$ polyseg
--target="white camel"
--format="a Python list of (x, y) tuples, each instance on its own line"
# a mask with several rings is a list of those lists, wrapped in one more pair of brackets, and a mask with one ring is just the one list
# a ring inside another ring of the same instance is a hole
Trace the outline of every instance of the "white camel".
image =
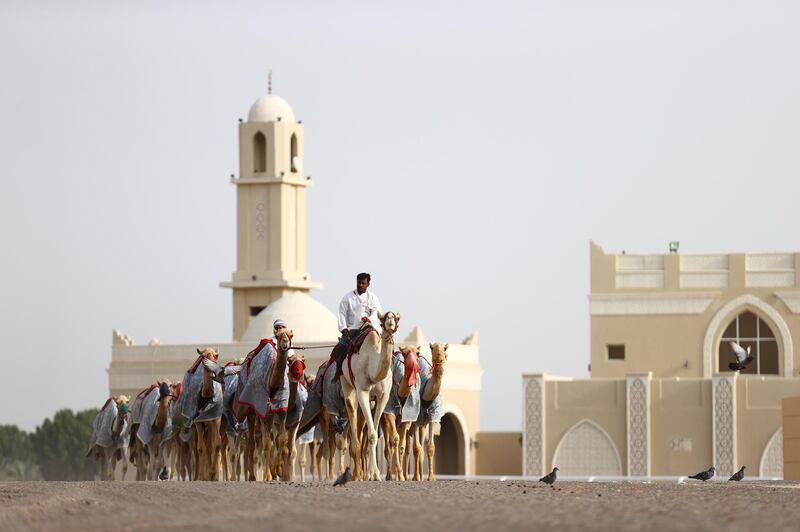
[[(389, 398), (392, 383), (391, 374), (393, 347), (393, 337), (398, 327), (400, 314), (390, 311), (383, 314), (378, 314), (383, 334), (373, 330), (368, 333), (358, 352), (343, 361), (343, 372), (341, 383), (348, 418), (351, 440), (350, 452), (355, 471), (355, 479), (364, 479), (364, 473), (361, 467), (361, 451), (362, 445), (359, 439), (356, 406), (357, 401), (366, 421), (367, 429), (368, 460), (367, 465), (368, 471), (366, 476), (367, 480), (380, 480), (380, 473), (377, 463), (376, 451), (377, 441), (377, 426)], [(375, 399), (375, 410), (374, 415), (370, 408), (370, 399)]]

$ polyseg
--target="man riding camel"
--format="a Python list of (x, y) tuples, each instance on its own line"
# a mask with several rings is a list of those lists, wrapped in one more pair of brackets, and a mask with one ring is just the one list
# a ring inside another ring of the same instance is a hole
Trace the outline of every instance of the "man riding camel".
[(337, 345), (334, 349), (334, 354), (337, 366), (334, 381), (343, 375), (342, 367), (350, 344), (361, 333), (360, 329), (367, 324), (380, 331), (380, 325), (377, 313), (382, 312), (378, 298), (374, 293), (368, 290), (371, 280), (370, 273), (358, 273), (357, 278), (356, 289), (345, 294), (340, 302), (338, 316), (338, 326), (342, 335)]

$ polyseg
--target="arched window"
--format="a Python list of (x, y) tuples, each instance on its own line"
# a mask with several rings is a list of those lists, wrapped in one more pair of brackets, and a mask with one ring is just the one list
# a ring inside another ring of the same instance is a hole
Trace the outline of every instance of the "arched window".
[(267, 146), (266, 139), (263, 133), (259, 131), (256, 134), (253, 139), (253, 155), (254, 173), (261, 173), (266, 172)]
[(778, 374), (779, 370), (778, 357), (778, 346), (775, 336), (765, 321), (752, 312), (746, 311), (737, 316), (728, 326), (723, 333), (719, 346), (719, 371), (727, 371), (730, 363), (734, 362), (735, 358), (734, 352), (730, 342), (734, 341), (746, 349), (750, 346), (750, 353), (754, 358), (753, 362), (740, 372), (746, 374)]
[(297, 156), (297, 139), (295, 134), (292, 134), (290, 141), (290, 156), (291, 172), (294, 173), (298, 171), (296, 166)]

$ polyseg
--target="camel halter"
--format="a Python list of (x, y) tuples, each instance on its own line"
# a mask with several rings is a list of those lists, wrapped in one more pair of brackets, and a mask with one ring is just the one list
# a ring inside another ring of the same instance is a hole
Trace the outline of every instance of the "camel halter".
[(384, 330), (386, 330), (385, 323), (388, 318), (389, 314), (391, 314), (395, 319), (395, 325), (391, 333), (392, 336), (396, 333), (399, 327), (399, 322), (400, 318), (394, 312), (390, 311), (384, 315), (383, 319), (381, 319), (381, 325), (383, 326)]

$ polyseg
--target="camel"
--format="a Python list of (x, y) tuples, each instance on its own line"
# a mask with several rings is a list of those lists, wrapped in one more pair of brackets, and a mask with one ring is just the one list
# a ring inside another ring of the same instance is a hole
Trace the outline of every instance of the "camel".
[[(377, 426), (390, 394), (392, 379), (391, 373), (393, 349), (393, 337), (398, 327), (400, 314), (390, 311), (378, 316), (381, 323), (382, 335), (372, 328), (367, 334), (359, 350), (344, 361), (345, 371), (340, 379), (350, 428), (350, 446), (351, 462), (355, 467), (355, 479), (364, 479), (364, 474), (360, 461), (362, 445), (358, 438), (357, 413), (358, 404), (367, 424), (368, 470), (366, 476), (367, 480), (380, 480), (380, 472), (377, 465), (376, 449), (377, 445)], [(375, 398), (376, 408), (373, 416), (370, 407), (370, 398)]]
[[(238, 385), (239, 373), (232, 373), (223, 376), (224, 384), (224, 412), (220, 428), (221, 444), (221, 460), (223, 467), (223, 478), (229, 481), (238, 480), (241, 474), (241, 462), (243, 443), (242, 431), (246, 429), (246, 423), (239, 424), (235, 419), (232, 409)], [(225, 368), (242, 365), (244, 359), (240, 358), (233, 362), (226, 364)]]
[(413, 430), (415, 459), (414, 480), (419, 481), (422, 475), (422, 452), (424, 444), (428, 460), (428, 481), (435, 481), (435, 468), (434, 464), (435, 446), (435, 424), (439, 423), (443, 414), (442, 407), (441, 387), (447, 358), (447, 352), (448, 344), (432, 343), (430, 344), (432, 364), (420, 356), (420, 370), (422, 409)]
[[(144, 441), (139, 436), (140, 425), (144, 420), (146, 414), (155, 414), (151, 408), (157, 400), (158, 390), (158, 384), (152, 384), (147, 388), (138, 393), (130, 409), (129, 453), (130, 453), (129, 461), (135, 465), (136, 469), (136, 481), (152, 480), (150, 473), (150, 455), (146, 445), (150, 440), (150, 434), (147, 428), (142, 429), (146, 434)], [(154, 418), (150, 417), (149, 424)]]
[[(221, 411), (207, 419), (193, 421), (192, 426), (196, 452), (197, 478), (201, 480), (218, 480), (219, 472), (220, 431)], [(199, 414), (208, 404), (218, 400), (221, 407), (221, 385), (213, 379), (212, 373), (203, 364), (202, 373), (202, 385), (198, 399), (197, 413)], [(207, 348), (203, 350), (197, 349), (198, 355), (203, 358), (209, 358), (216, 362), (219, 353), (213, 349)]]
[[(289, 397), (285, 427), (288, 449), (288, 462), (285, 473), (289, 481), (295, 481), (295, 468), (298, 451), (297, 446), (297, 435), (299, 424), (308, 396), (306, 388), (302, 383), (306, 366), (304, 356), (297, 354), (292, 354), (288, 359)], [(301, 474), (304, 479), (304, 473)]]
[[(381, 418), (384, 437), (384, 453), (387, 465), (386, 480), (392, 480), (394, 471), (398, 480), (405, 480), (405, 475), (402, 469), (401, 462), (402, 450), (401, 443), (406, 437), (411, 421), (402, 417), (405, 412), (404, 406), (408, 405), (411, 410), (410, 414), (417, 417), (413, 407), (418, 407), (419, 403), (413, 403), (408, 399), (413, 389), (415, 393), (414, 397), (418, 399), (418, 389), (419, 353), (420, 347), (406, 346), (400, 346), (399, 352), (395, 353), (393, 360), (393, 382), (389, 401)], [(398, 414), (399, 418), (400, 429), (398, 431)]]
[[(150, 461), (148, 477), (153, 480), (157, 479), (162, 468), (167, 464), (162, 447), (165, 435), (169, 441), (172, 432), (171, 421), (169, 410), (174, 398), (174, 388), (171, 382), (167, 380), (157, 382), (158, 388), (158, 395), (154, 407), (146, 404), (146, 408), (153, 408), (154, 411), (151, 424), (147, 432), (150, 436), (150, 440), (144, 443)], [(141, 439), (145, 433), (140, 425), (137, 436)], [(150, 421), (150, 416), (146, 415), (141, 422)]]
[(94, 453), (98, 466), (98, 479), (103, 480), (114, 480), (116, 465), (117, 460), (122, 460), (122, 481), (127, 471), (127, 464), (123, 450), (127, 448), (126, 441), (128, 425), (127, 421), (129, 398), (121, 394), (119, 397), (110, 397), (97, 414), (93, 423), (93, 431), (87, 456)]
[(184, 481), (194, 479), (194, 468), (192, 448), (194, 447), (192, 440), (192, 430), (186, 426), (187, 419), (183, 413), (187, 395), (183, 393), (183, 383), (177, 383), (174, 393), (176, 397), (173, 402), (172, 415), (172, 425), (174, 436), (171, 441), (173, 442), (176, 473), (178, 479)]
[(181, 386), (178, 413), (179, 420), (178, 425), (182, 430), (180, 436), (185, 442), (188, 436), (185, 432), (191, 430), (192, 455), (194, 471), (193, 478), (200, 480), (217, 480), (219, 475), (219, 452), (220, 444), (219, 429), (223, 406), (222, 385), (214, 379), (213, 373), (203, 362), (206, 358), (216, 363), (218, 356), (216, 349), (208, 348), (202, 349), (197, 349), (198, 358), (185, 374)]
[[(272, 470), (274, 469), (276, 478), (286, 479), (289, 460), (289, 436), (287, 430), (287, 414), (290, 404), (287, 377), (288, 357), (293, 331), (286, 329), (279, 329), (276, 335), (278, 341), (277, 352), (269, 384), (271, 410), (270, 415), (264, 422), (266, 428), (265, 433), (265, 480), (273, 480)], [(274, 395), (283, 388), (287, 388), (286, 406)], [(273, 445), (275, 448), (273, 457)]]
[[(255, 480), (256, 421), (260, 420), (263, 445), (261, 452), (263, 456), (264, 480), (273, 480), (273, 470), (278, 477), (284, 478), (289, 456), (288, 439), (286, 432), (286, 418), (289, 396), (289, 383), (286, 377), (288, 353), (291, 347), (292, 331), (282, 328), (276, 331), (277, 345), (270, 339), (262, 339), (258, 346), (247, 355), (234, 402), (233, 412), (239, 422), (246, 418), (248, 423), (247, 445), (245, 455), (245, 474), (249, 481)], [(277, 448), (277, 455), (273, 458), (273, 447)]]

